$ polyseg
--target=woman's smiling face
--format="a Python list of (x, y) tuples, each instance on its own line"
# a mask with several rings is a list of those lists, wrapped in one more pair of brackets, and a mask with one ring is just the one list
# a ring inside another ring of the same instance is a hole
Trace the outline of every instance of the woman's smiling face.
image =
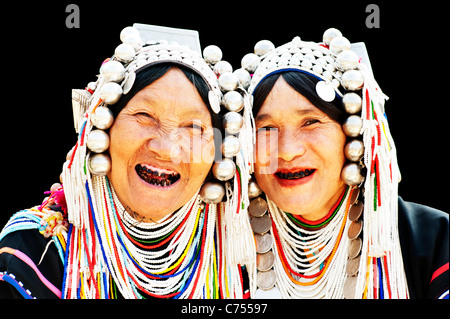
[(255, 176), (259, 186), (278, 207), (287, 212), (298, 215), (313, 221), (322, 218), (337, 201), (345, 188), (340, 176), (342, 168), (345, 162), (344, 149), (346, 138), (339, 123), (333, 120), (323, 112), (316, 107), (307, 99), (292, 88), (280, 76), (255, 117), (257, 133)]
[(129, 209), (146, 218), (156, 221), (177, 210), (189, 201), (201, 186), (211, 167), (214, 159), (214, 137), (210, 113), (194, 85), (188, 79), (178, 68), (172, 67), (166, 74), (140, 91), (130, 100), (119, 114), (110, 130), (111, 143), (109, 150), (112, 162), (112, 168), (108, 176), (122, 204)]

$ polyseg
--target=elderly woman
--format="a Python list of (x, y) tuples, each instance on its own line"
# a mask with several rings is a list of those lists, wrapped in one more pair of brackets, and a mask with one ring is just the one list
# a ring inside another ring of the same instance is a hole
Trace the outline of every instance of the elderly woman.
[(336, 29), (329, 29), (324, 34), (323, 43), (303, 42), (298, 38), (276, 49), (268, 40), (258, 42), (253, 53), (246, 55), (242, 61), (243, 65), (254, 74), (248, 91), (254, 96), (253, 110), (257, 132), (255, 175), (256, 181), (250, 185), (249, 196), (254, 197), (249, 206), (252, 226), (257, 244), (257, 274), (252, 280), (257, 286), (252, 296), (260, 298), (448, 298), (449, 232), (448, 215), (431, 208), (403, 201), (397, 194), (397, 185), (400, 179), (395, 148), (384, 112), (385, 97), (360, 57), (350, 49), (350, 42)]
[[(0, 297), (5, 298), (20, 297), (33, 298), (243, 298), (246, 291), (246, 273), (242, 268), (245, 262), (245, 247), (232, 247), (233, 228), (223, 226), (228, 218), (251, 235), (250, 226), (246, 212), (240, 213), (242, 205), (248, 202), (246, 191), (249, 178), (249, 154), (242, 139), (251, 135), (250, 111), (237, 75), (232, 73), (228, 63), (221, 60), (222, 54), (219, 48), (211, 45), (204, 50), (205, 60), (197, 53), (175, 43), (159, 42), (142, 43), (138, 29), (127, 27), (121, 33), (122, 43), (116, 48), (114, 56), (102, 65), (98, 81), (90, 83), (86, 89), (73, 91), (75, 125), (78, 135), (78, 142), (68, 155), (62, 174), (62, 186), (56, 183), (51, 189), (50, 196), (39, 206), (19, 212), (12, 217), (0, 235)], [(222, 133), (227, 135), (222, 142)]]

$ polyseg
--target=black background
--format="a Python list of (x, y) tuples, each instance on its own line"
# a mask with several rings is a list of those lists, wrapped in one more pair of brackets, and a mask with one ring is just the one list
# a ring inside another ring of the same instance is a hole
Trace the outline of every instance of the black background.
[[(82, 88), (95, 79), (102, 61), (113, 54), (115, 47), (121, 43), (119, 37), (120, 31), (134, 22), (198, 30), (202, 48), (210, 44), (218, 45), (224, 52), (223, 59), (229, 61), (236, 70), (243, 55), (253, 51), (254, 44), (261, 39), (270, 39), (277, 47), (298, 35), (304, 40), (319, 42), (326, 28), (336, 27), (352, 42), (365, 41), (377, 82), (390, 98), (386, 106), (392, 134), (396, 143), (400, 168), (403, 177), (398, 191), (405, 200), (421, 203), (449, 212), (450, 206), (448, 199), (448, 114), (450, 89), (449, 85), (448, 32), (444, 8), (433, 1), (421, 6), (416, 2), (372, 1), (380, 7), (380, 28), (366, 28), (366, 8), (370, 1), (297, 1), (293, 2), (275, 1), (245, 2), (239, 1), (201, 2), (147, 1), (94, 2), (90, 1), (59, 1), (59, 3), (14, 3), (2, 8), (1, 57), (2, 64), (1, 147), (3, 188), (1, 194), (0, 228), (15, 211), (39, 204), (52, 184), (58, 180), (66, 154), (76, 142), (71, 106), (71, 88)], [(76, 3), (80, 10), (80, 29), (66, 28), (66, 8), (69, 3)]]

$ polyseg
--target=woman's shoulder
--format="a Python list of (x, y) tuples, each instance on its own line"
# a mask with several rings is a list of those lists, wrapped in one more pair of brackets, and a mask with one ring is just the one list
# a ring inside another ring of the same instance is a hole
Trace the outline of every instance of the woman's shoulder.
[(399, 210), (399, 214), (404, 214), (404, 217), (411, 222), (442, 224), (445, 226), (448, 226), (449, 218), (449, 214), (440, 210), (424, 205), (406, 201), (399, 197), (398, 204)]
[(405, 201), (399, 197), (398, 206), (398, 216), (400, 243), (401, 243), (405, 268), (412, 297), (421, 298), (431, 298), (448, 297), (449, 267), (449, 215), (442, 211), (423, 205)]
[(0, 234), (0, 298), (15, 298), (19, 297), (30, 298), (53, 298), (61, 296), (60, 288), (62, 283), (65, 240), (68, 225), (60, 211), (55, 211), (42, 207), (36, 207), (31, 209), (23, 210), (13, 215)]

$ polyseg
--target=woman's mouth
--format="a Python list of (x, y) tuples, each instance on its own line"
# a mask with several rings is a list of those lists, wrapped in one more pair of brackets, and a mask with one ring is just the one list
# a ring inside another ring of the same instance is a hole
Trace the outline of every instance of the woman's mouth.
[(295, 187), (306, 183), (310, 181), (313, 177), (316, 169), (306, 169), (302, 168), (297, 169), (280, 169), (274, 174), (275, 178), (281, 186), (286, 187)]
[(290, 180), (301, 179), (311, 175), (315, 172), (315, 169), (303, 169), (305, 170), (287, 171), (283, 171), (281, 170), (276, 172), (275, 174), (278, 178), (286, 180)]
[(181, 177), (179, 173), (167, 169), (163, 169), (152, 166), (145, 164), (137, 164), (135, 169), (139, 177), (146, 182), (152, 185), (163, 187), (167, 187), (172, 185), (178, 181)]

